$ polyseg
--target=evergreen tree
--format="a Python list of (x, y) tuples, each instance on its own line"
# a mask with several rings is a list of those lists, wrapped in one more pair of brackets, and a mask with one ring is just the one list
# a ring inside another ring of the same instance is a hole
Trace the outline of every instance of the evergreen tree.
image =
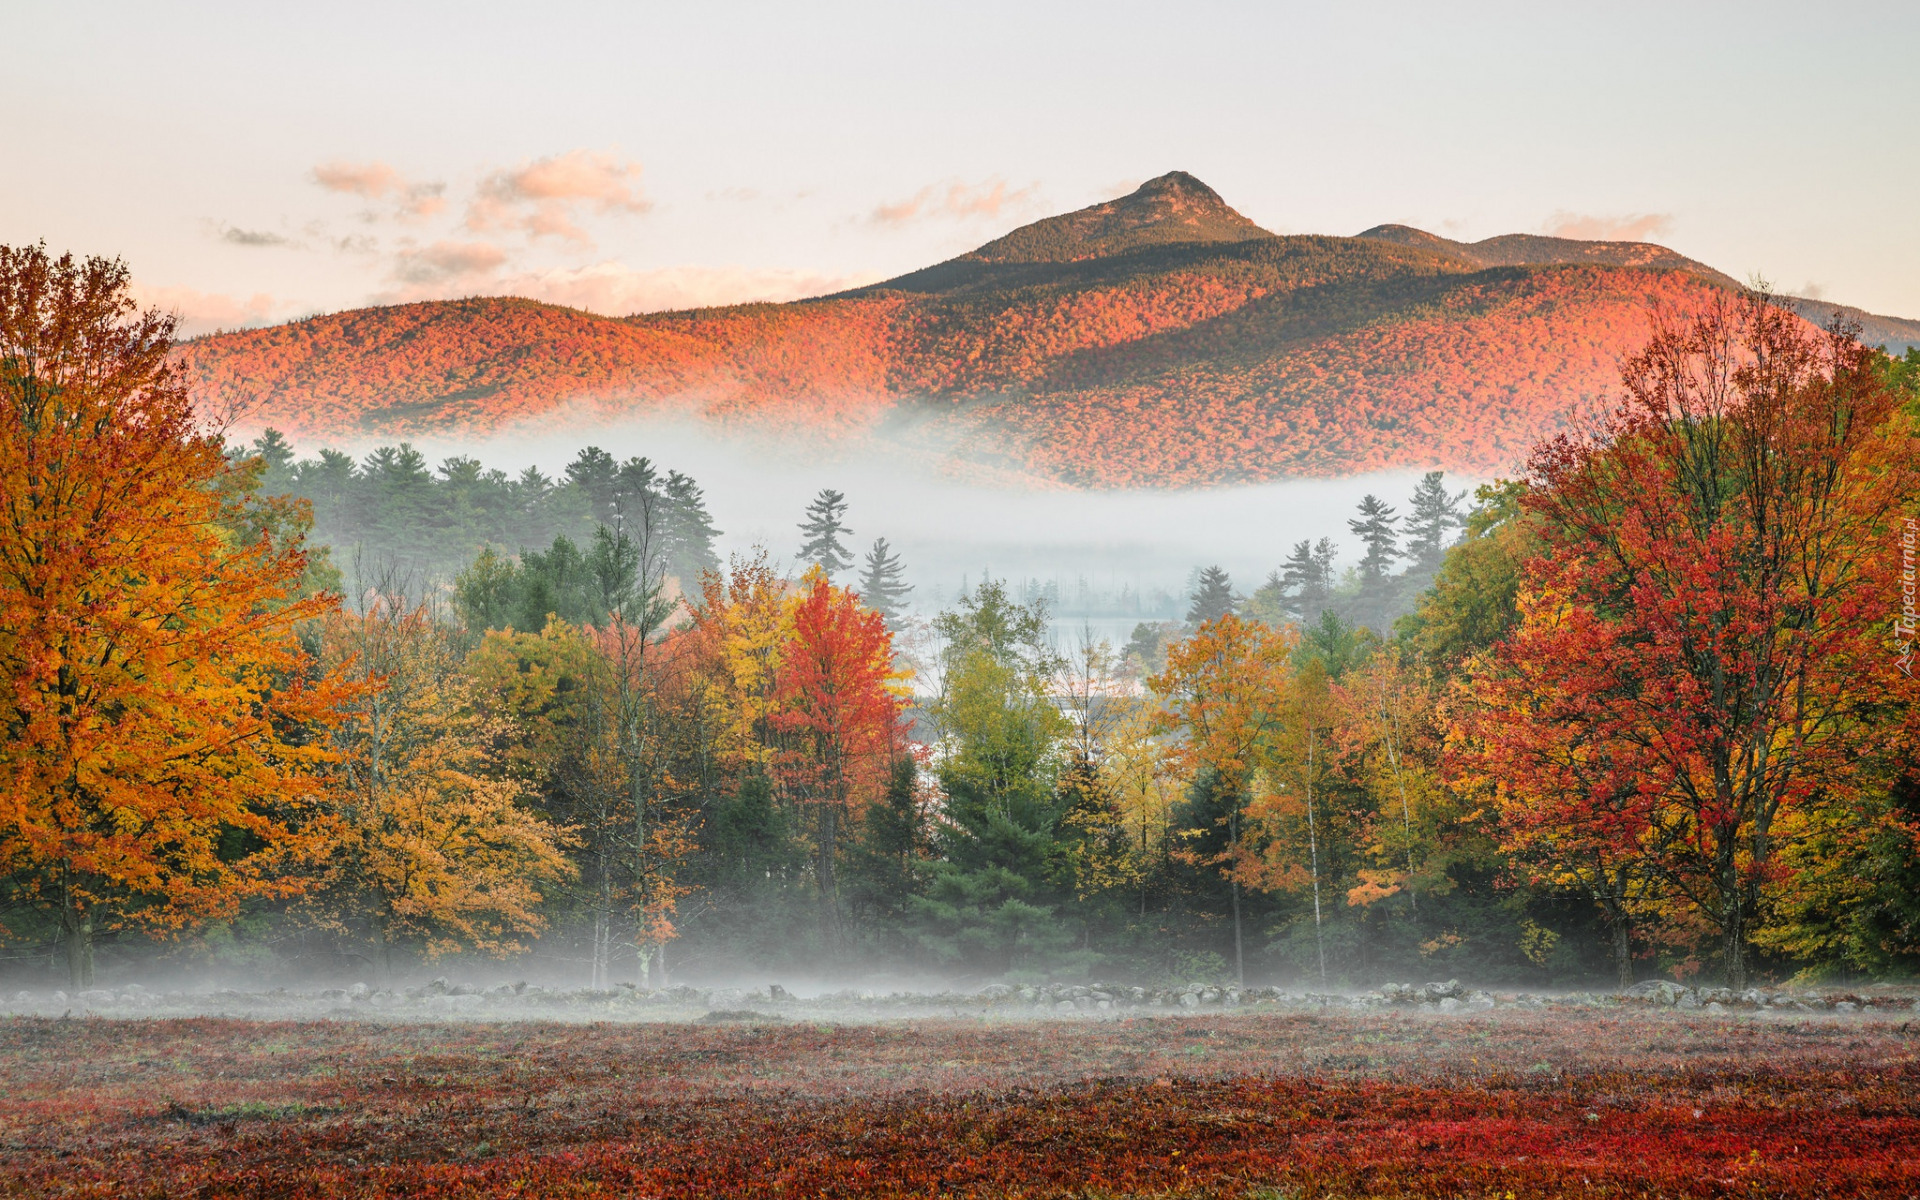
[(1443, 472), (1433, 471), (1425, 474), (1412, 495), (1406, 527), (1406, 555), (1410, 561), (1410, 570), (1423, 574), (1436, 570), (1440, 564), (1449, 531), (1464, 527), (1465, 519), (1461, 507), (1467, 492), (1450, 493), (1445, 486)]
[(1282, 609), (1295, 623), (1304, 625), (1316, 619), (1332, 603), (1333, 565), (1336, 549), (1331, 539), (1321, 538), (1317, 545), (1304, 539), (1295, 544), (1290, 555), (1272, 582), (1278, 585)]
[(1205, 568), (1200, 574), (1186, 619), (1189, 624), (1198, 625), (1218, 619), (1233, 610), (1235, 599), (1228, 573), (1218, 565)]
[(997, 974), (1043, 963), (1061, 963), (1072, 953), (1073, 931), (1056, 913), (1072, 895), (1055, 881), (1059, 823), (1064, 811), (1055, 784), (1067, 723), (1050, 694), (1050, 685), (1064, 665), (1048, 644), (1045, 602), (1024, 606), (1012, 602), (1002, 582), (988, 580), (935, 620), (935, 631), (944, 637), (942, 693), (929, 709), (943, 733), (939, 777), (947, 798), (941, 823), (932, 831), (936, 855), (926, 863), (926, 885), (913, 899), (913, 919), (920, 948), (936, 960)]
[(720, 565), (713, 543), (721, 532), (715, 528), (705, 504), (703, 491), (692, 478), (677, 471), (670, 471), (664, 486), (664, 495), (667, 502), (665, 555), (668, 573), (678, 578), (683, 594), (698, 591), (698, 581), (703, 573), (718, 570)]
[(849, 865), (849, 889), (857, 921), (871, 930), (895, 932), (911, 907), (911, 899), (919, 889), (928, 842), (927, 826), (918, 806), (918, 770), (913, 756), (904, 753), (895, 760), (884, 801), (864, 810)]
[(253, 454), (261, 459), (265, 465), (261, 478), (261, 489), (268, 494), (281, 494), (292, 490), (296, 484), (293, 471), (294, 452), (291, 446), (278, 430), (269, 428), (250, 446)]
[(614, 457), (597, 446), (588, 446), (581, 450), (565, 471), (567, 478), (586, 495), (592, 520), (604, 524), (612, 523), (616, 514), (615, 486), (620, 467)]
[(630, 526), (643, 522), (663, 531), (670, 522), (664, 511), (672, 506), (663, 502), (656, 469), (649, 459), (643, 456), (630, 458), (613, 474), (609, 487), (611, 515), (595, 518), (604, 522), (619, 520)]
[(1363, 586), (1377, 585), (1384, 579), (1393, 560), (1402, 556), (1397, 541), (1397, 511), (1372, 494), (1367, 494), (1359, 504), (1360, 518), (1347, 521), (1349, 528), (1367, 547), (1360, 563), (1360, 574)]
[(905, 611), (904, 598), (914, 589), (904, 581), (904, 568), (898, 556), (894, 554), (885, 538), (878, 538), (865, 557), (865, 569), (858, 588), (862, 601), (868, 608), (884, 616), (890, 628), (898, 628), (899, 620)]
[(847, 506), (844, 494), (836, 490), (823, 488), (806, 509), (806, 519), (798, 527), (804, 538), (798, 557), (803, 564), (818, 564), (830, 577), (851, 568), (854, 558), (842, 539), (851, 536), (851, 531), (842, 522)]

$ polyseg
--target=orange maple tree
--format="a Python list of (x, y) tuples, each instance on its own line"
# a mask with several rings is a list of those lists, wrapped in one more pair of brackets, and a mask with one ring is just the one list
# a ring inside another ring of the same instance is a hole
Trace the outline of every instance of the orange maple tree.
[(317, 789), (314, 768), (325, 753), (309, 732), (333, 721), (346, 686), (315, 673), (295, 634), (296, 625), (334, 606), (331, 595), (291, 598), (307, 559), (298, 537), (240, 539), (237, 500), (219, 486), (229, 469), (219, 438), (198, 428), (182, 379), (168, 361), (173, 320), (130, 301), (126, 268), (118, 260), (53, 258), (42, 248), (0, 248), (0, 706), (0, 867), (57, 913), (75, 986), (90, 982), (94, 934), (101, 925), (137, 921), (167, 929), (196, 917), (231, 915), (244, 897), (297, 892), (301, 881), (287, 869), (318, 845), (304, 817)]

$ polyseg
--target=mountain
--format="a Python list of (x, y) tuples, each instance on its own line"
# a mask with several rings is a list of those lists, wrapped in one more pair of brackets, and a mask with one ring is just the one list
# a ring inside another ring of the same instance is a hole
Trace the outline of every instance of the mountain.
[(1914, 348), (1920, 347), (1920, 321), (1868, 313), (1860, 309), (1806, 297), (1786, 297), (1787, 303), (1804, 318), (1818, 325), (1825, 326), (1835, 319), (1857, 326), (1859, 340), (1870, 346), (1883, 346), (1891, 355), (1899, 356)]
[(1661, 246), (1516, 236), (1464, 244), (1394, 225), (1351, 237), (1276, 235), (1255, 225), (1194, 176), (1173, 171), (1115, 200), (1026, 225), (962, 256), (873, 286), (817, 299), (613, 318), (511, 298), (481, 298), (357, 310), (188, 342), (179, 354), (199, 399), (214, 405), (249, 398), (252, 423), (279, 427), (303, 446), (438, 434), (468, 437), (575, 426), (585, 442), (601, 424), (667, 415), (695, 419), (730, 435), (801, 445), (880, 446), (955, 469), (1094, 487), (1207, 485), (1294, 476), (1433, 466), (1477, 475), (1513, 471), (1534, 442), (1617, 391), (1619, 362), (1643, 341), (1654, 305), (1684, 314), (1733, 281)]
[(1742, 286), (1734, 279), (1667, 248), (1652, 243), (1572, 239), (1539, 235), (1515, 234), (1497, 236), (1473, 243), (1460, 243), (1403, 225), (1380, 225), (1360, 233), (1359, 237), (1430, 249), (1481, 267), (1586, 263), (1625, 267), (1646, 267), (1687, 272), (1730, 288)]

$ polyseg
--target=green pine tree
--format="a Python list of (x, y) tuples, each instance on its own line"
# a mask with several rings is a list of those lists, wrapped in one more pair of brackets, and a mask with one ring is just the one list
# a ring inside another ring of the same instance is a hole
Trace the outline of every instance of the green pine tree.
[(1219, 618), (1232, 611), (1235, 605), (1235, 598), (1228, 573), (1216, 564), (1203, 569), (1191, 598), (1191, 605), (1186, 617), (1188, 624), (1196, 626)]
[(1450, 493), (1445, 486), (1443, 472), (1433, 471), (1425, 474), (1412, 496), (1406, 526), (1406, 556), (1410, 561), (1410, 572), (1425, 574), (1437, 569), (1441, 561), (1449, 532), (1464, 527), (1465, 519), (1461, 507), (1467, 492)]

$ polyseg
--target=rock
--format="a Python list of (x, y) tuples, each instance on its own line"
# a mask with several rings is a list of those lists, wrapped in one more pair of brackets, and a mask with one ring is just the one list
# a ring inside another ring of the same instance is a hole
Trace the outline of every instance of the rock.
[(436, 977), (424, 989), (425, 993), (437, 995), (445, 995), (451, 990), (448, 980), (444, 977)]
[(980, 990), (979, 995), (983, 998), (990, 1000), (996, 1000), (1004, 998), (1012, 994), (1014, 989), (1009, 985), (1003, 983), (989, 984)]
[(1706, 1012), (1714, 1014), (1722, 1014), (1727, 1011), (1726, 1006), (1719, 1001), (1715, 1000), (1705, 1004), (1704, 1009)]
[(1468, 1011), (1479, 1012), (1490, 1011), (1496, 1007), (1497, 1001), (1493, 995), (1483, 990), (1477, 990), (1467, 995), (1463, 1002), (1465, 1007)]
[(345, 994), (352, 999), (363, 999), (369, 995), (369, 987), (363, 982), (357, 982), (345, 989)]
[(479, 989), (466, 983), (459, 983), (447, 989), (447, 994), (453, 996), (469, 996), (478, 994)]
[(113, 1004), (116, 998), (113, 993), (104, 989), (89, 989), (80, 992), (76, 998), (80, 1003), (89, 1005), (102, 1006)]
[(1464, 1005), (1460, 999), (1452, 996), (1446, 996), (1439, 999), (1437, 1003), (1437, 1011), (1441, 1013), (1450, 1013), (1457, 1012), (1463, 1009)]
[(1840, 1001), (1834, 1005), (1834, 1012), (1850, 1013), (1859, 1011), (1860, 1006), (1856, 1003), (1852, 1001)]
[(1182, 992), (1178, 998), (1178, 1004), (1184, 1008), (1197, 1008), (1201, 1002), (1200, 996), (1192, 992)]
[(1674, 1002), (1674, 1007), (1681, 1010), (1697, 1010), (1702, 1006), (1698, 995), (1691, 991), (1684, 991)]
[(1053, 1005), (1055, 1013), (1072, 1013), (1077, 1011), (1075, 1003), (1070, 999), (1062, 999)]
[(1537, 1011), (1546, 1008), (1547, 1003), (1543, 998), (1528, 994), (1521, 994), (1515, 998), (1514, 1003), (1515, 1007), (1527, 1010)]

